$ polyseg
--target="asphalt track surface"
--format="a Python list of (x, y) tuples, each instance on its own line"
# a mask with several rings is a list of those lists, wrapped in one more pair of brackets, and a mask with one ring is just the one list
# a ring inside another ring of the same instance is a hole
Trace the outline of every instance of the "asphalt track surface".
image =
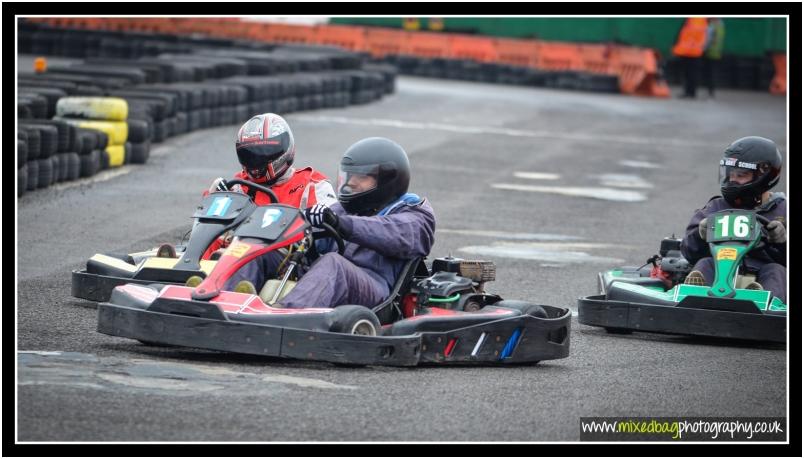
[[(193, 441), (354, 441), (358, 442), (449, 441), (516, 442), (578, 440), (580, 416), (786, 416), (786, 349), (643, 333), (619, 337), (572, 321), (570, 357), (528, 366), (502, 367), (349, 368), (323, 363), (263, 358), (189, 349), (155, 347), (96, 333), (96, 304), (70, 297), (70, 273), (96, 252), (132, 252), (179, 240), (190, 227), (190, 216), (208, 182), (237, 171), (233, 144), (237, 126), (225, 126), (174, 137), (154, 148), (147, 164), (27, 194), (17, 201), (17, 442)], [(487, 289), (509, 299), (522, 299), (575, 309), (577, 297), (596, 293), (596, 273), (619, 264), (639, 265), (658, 250), (661, 237), (682, 233), (692, 212), (717, 193), (717, 162), (724, 147), (739, 136), (760, 135), (785, 143), (785, 99), (758, 92), (720, 91), (716, 100), (671, 100), (401, 77), (395, 93), (369, 105), (291, 114), (287, 118), (298, 142), (297, 165), (313, 165), (334, 178), (340, 154), (352, 143), (367, 136), (388, 136), (406, 147), (413, 167), (411, 190), (429, 198), (438, 216), (436, 243), (431, 255), (489, 259), (497, 263), (497, 279)]]

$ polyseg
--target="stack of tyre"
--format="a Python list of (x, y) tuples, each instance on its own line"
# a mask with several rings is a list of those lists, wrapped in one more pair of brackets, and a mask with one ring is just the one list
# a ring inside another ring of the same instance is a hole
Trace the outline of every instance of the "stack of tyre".
[[(62, 121), (78, 128), (99, 131), (105, 135), (107, 140), (103, 155), (100, 159), (101, 166), (116, 167), (129, 163), (145, 163), (149, 155), (150, 147), (150, 136), (148, 120), (128, 120), (128, 102), (124, 99), (117, 97), (65, 97), (58, 100), (55, 119)], [(93, 150), (84, 147), (84, 153), (91, 155)]]
[(76, 130), (68, 124), (60, 121), (33, 118), (29, 119), (18, 119), (18, 147), (17, 151), (18, 171), (18, 196), (30, 191), (40, 188), (45, 188), (59, 182), (77, 179), (80, 175), (81, 163), (76, 147)]

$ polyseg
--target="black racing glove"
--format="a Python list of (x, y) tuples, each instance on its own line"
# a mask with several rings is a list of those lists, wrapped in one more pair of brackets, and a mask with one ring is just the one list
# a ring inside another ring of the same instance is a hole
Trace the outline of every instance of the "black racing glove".
[(306, 217), (310, 224), (315, 227), (322, 227), (322, 224), (326, 224), (337, 230), (339, 225), (339, 218), (333, 211), (323, 204), (317, 204), (304, 211)]

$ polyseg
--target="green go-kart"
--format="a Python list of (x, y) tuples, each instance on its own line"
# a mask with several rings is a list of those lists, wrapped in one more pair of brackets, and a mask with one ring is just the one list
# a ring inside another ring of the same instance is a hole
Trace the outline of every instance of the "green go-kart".
[[(680, 239), (667, 238), (663, 240), (660, 254), (641, 267), (622, 267), (598, 274), (600, 294), (578, 298), (578, 320), (581, 324), (604, 327), (608, 332), (626, 334), (636, 331), (785, 343), (787, 332), (787, 305), (768, 291), (743, 288), (756, 279), (744, 270), (743, 259), (747, 253), (767, 243), (767, 219), (751, 211), (731, 209), (718, 212), (708, 216), (707, 239), (715, 266), (715, 278), (712, 286), (687, 285), (682, 282), (691, 269), (680, 252)], [(656, 268), (664, 274), (656, 278)], [(652, 262), (654, 269), (648, 267)]]

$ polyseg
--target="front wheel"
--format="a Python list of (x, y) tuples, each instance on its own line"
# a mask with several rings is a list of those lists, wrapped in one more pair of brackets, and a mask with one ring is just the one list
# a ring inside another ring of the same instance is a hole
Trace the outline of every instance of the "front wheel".
[(369, 336), (377, 336), (381, 327), (379, 319), (371, 310), (364, 306), (350, 305), (336, 307), (334, 311), (335, 316), (330, 332)]

